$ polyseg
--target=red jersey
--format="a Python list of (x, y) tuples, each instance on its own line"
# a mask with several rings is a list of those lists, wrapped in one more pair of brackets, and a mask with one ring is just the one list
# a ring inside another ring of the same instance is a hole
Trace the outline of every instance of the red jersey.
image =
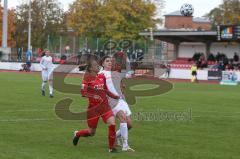
[[(82, 84), (81, 92), (82, 96), (87, 97), (89, 100), (89, 106), (96, 106), (102, 104), (102, 103), (107, 104), (108, 102), (107, 95), (111, 97), (116, 99), (119, 97), (111, 93), (108, 89), (106, 85), (106, 79), (104, 75), (102, 74), (98, 74), (97, 76), (93, 76), (88, 73), (85, 73), (85, 75)], [(99, 98), (96, 98), (97, 97)]]

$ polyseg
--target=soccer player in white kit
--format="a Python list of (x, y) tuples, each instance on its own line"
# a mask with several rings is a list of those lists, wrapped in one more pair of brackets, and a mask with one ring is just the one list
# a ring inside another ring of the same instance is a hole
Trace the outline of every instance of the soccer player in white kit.
[[(114, 99), (110, 97), (108, 97), (108, 100), (109, 104), (112, 108), (114, 114), (120, 121), (120, 131), (117, 132), (117, 135), (122, 137), (122, 151), (134, 151), (128, 144), (128, 127), (131, 127), (131, 125), (128, 126), (128, 119), (131, 119), (130, 116), (132, 114), (126, 101), (125, 102), (125, 98), (121, 90), (121, 85), (122, 77), (120, 73), (115, 71), (112, 71), (112, 58), (109, 56), (108, 56), (103, 57), (101, 64), (102, 63), (103, 70), (98, 73), (100, 74), (104, 74), (104, 75), (106, 79), (106, 84), (110, 92), (120, 97), (120, 99)], [(129, 124), (131, 124), (130, 121)]]
[(53, 72), (54, 70), (53, 59), (50, 55), (50, 54), (49, 50), (45, 50), (45, 54), (42, 58), (40, 62), (40, 65), (42, 69), (42, 88), (41, 86), (42, 95), (45, 96), (45, 87), (48, 81), (49, 87), (49, 97), (52, 98), (53, 98)]

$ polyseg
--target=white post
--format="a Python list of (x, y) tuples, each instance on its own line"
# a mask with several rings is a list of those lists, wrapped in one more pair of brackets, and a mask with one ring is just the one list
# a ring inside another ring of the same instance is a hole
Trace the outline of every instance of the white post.
[(29, 13), (28, 21), (29, 25), (28, 26), (28, 51), (32, 50), (31, 49), (31, 19), (32, 21), (31, 16), (31, 0), (29, 0), (29, 8), (28, 15)]
[(152, 42), (154, 40), (153, 29), (152, 27), (148, 28), (150, 29), (150, 38)]
[(99, 53), (99, 38), (97, 38), (97, 50)]
[(48, 35), (47, 40), (47, 49), (50, 49), (50, 35)]
[(3, 29), (2, 42), (2, 46), (3, 48), (7, 48), (8, 46), (7, 42), (8, 28), (8, 0), (4, 0), (4, 4), (3, 19)]
[(1, 54), (2, 52), (0, 59), (1, 60), (7, 61), (11, 58), (10, 56), (11, 52), (11, 48), (8, 47), (8, 0), (4, 0), (4, 7), (3, 11), (2, 24), (3, 22), (2, 27), (2, 46), (0, 48)]

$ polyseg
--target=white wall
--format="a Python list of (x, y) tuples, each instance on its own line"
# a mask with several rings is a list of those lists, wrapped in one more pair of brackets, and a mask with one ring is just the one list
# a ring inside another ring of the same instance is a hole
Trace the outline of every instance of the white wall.
[[(191, 79), (191, 70), (189, 69), (171, 69), (170, 76), (170, 78), (181, 79)], [(206, 70), (198, 70), (197, 73), (197, 78), (200, 80), (208, 80), (208, 71)]]
[(206, 51), (206, 47), (204, 43), (181, 43), (179, 47), (179, 57), (185, 57), (189, 58), (193, 57), (193, 56), (196, 52), (200, 52), (205, 53)]
[[(170, 78), (177, 79), (185, 79), (190, 80), (191, 78), (191, 70), (189, 69), (171, 69), (170, 76)], [(197, 73), (197, 78), (200, 80), (208, 80), (208, 70), (198, 70)], [(166, 77), (164, 73), (163, 69), (157, 68), (155, 68), (154, 73), (155, 71), (155, 76), (157, 77), (164, 78)], [(240, 81), (240, 71), (235, 72), (237, 75), (237, 81)]]
[[(226, 54), (228, 58), (232, 58), (234, 54), (234, 52), (237, 52), (240, 56), (240, 44), (234, 43), (212, 43), (211, 47), (210, 48), (210, 52), (214, 54), (215, 56), (218, 52), (223, 53), (225, 53)], [(182, 57), (191, 58), (194, 54), (194, 53), (198, 52), (202, 52), (202, 53), (206, 54), (206, 45), (203, 43), (181, 43), (179, 47), (179, 55), (180, 59)]]
[(228, 58), (233, 58), (234, 52), (237, 52), (240, 56), (240, 44), (235, 43), (231, 44), (225, 43), (213, 43), (211, 47), (210, 52), (214, 54), (215, 56), (218, 52), (226, 54)]
[[(10, 70), (18, 71), (23, 68), (22, 67), (21, 65), (25, 63), (9, 62), (0, 62), (0, 70)], [(31, 71), (40, 71), (42, 70), (39, 64), (40, 63), (32, 63), (31, 67)], [(63, 66), (60, 70), (61, 72), (65, 72), (65, 71), (69, 72), (66, 70), (70, 70), (68, 69), (73, 67), (71, 66), (73, 65), (61, 65)], [(77, 66), (73, 66), (74, 67), (76, 68), (74, 69), (69, 73), (84, 73), (81, 71), (79, 71)], [(54, 64), (54, 67), (56, 68), (60, 65), (58, 64)]]

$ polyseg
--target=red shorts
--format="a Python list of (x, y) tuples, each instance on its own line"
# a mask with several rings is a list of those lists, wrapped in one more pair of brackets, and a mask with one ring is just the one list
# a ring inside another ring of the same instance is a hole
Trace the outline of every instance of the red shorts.
[(89, 127), (92, 128), (97, 128), (98, 121), (100, 117), (102, 118), (105, 123), (106, 123), (108, 119), (112, 116), (114, 116), (114, 115), (111, 108), (108, 104), (108, 103), (105, 102), (100, 105), (96, 106), (89, 106), (87, 113), (87, 122)]

